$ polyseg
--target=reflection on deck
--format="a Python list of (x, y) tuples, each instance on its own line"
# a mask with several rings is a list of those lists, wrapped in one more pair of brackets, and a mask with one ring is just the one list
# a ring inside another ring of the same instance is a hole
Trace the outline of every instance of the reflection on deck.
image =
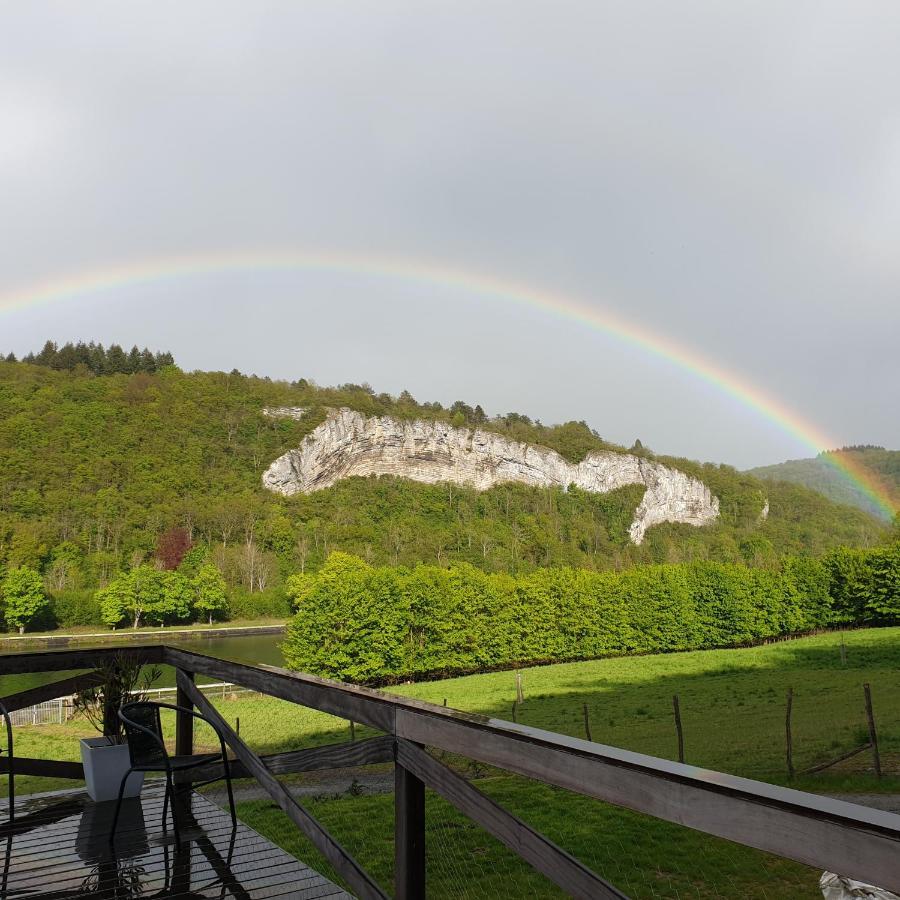
[[(243, 824), (233, 830), (229, 814), (198, 794), (188, 794), (178, 808), (183, 845), (176, 848), (172, 829), (162, 830), (163, 792), (158, 785), (148, 781), (141, 798), (124, 802), (113, 848), (109, 838), (115, 803), (94, 804), (83, 790), (20, 798), (17, 802), (14, 826), (0, 825), (0, 900), (25, 897), (35, 900), (61, 900), (71, 898), (101, 898), (107, 900), (130, 898), (237, 898), (243, 900), (266, 898), (345, 898), (350, 895)], [(8, 821), (6, 802), (0, 804), (0, 821)]]

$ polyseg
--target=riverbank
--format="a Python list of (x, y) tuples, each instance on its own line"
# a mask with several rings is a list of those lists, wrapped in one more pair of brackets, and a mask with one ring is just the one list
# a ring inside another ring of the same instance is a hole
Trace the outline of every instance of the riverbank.
[(176, 628), (149, 628), (112, 630), (103, 632), (70, 631), (63, 634), (52, 632), (0, 636), (0, 652), (21, 652), (33, 649), (67, 648), (85, 643), (95, 644), (106, 643), (114, 644), (172, 642), (210, 638), (241, 637), (259, 635), (279, 635), (284, 633), (287, 624), (281, 620), (216, 626), (199, 625)]

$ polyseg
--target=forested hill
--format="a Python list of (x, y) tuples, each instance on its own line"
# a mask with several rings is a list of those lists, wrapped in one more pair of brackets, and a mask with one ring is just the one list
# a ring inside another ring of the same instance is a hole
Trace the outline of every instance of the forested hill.
[[(375, 564), (467, 561), (484, 570), (522, 572), (541, 566), (567, 565), (602, 570), (642, 563), (705, 559), (763, 564), (785, 553), (817, 553), (839, 544), (870, 544), (882, 536), (881, 526), (865, 513), (835, 504), (798, 485), (766, 483), (727, 467), (656, 456), (641, 446), (630, 450), (679, 468), (704, 480), (721, 500), (720, 523), (704, 528), (668, 524), (651, 528), (643, 546), (629, 544), (627, 529), (644, 488), (628, 487), (603, 495), (502, 485), (482, 494), (456, 486), (423, 484), (394, 479), (352, 478), (322, 492), (285, 498), (266, 492), (261, 485), (262, 470), (324, 419), (326, 408), (346, 406), (367, 414), (389, 414), (402, 419), (439, 418), (494, 430), (514, 439), (545, 445), (573, 461), (596, 449), (616, 449), (580, 422), (548, 427), (517, 413), (489, 420), (479, 406), (419, 404), (406, 391), (397, 399), (362, 386), (319, 388), (304, 381), (285, 383), (233, 373), (183, 373), (171, 364), (150, 373), (95, 375), (82, 366), (68, 372), (24, 363), (0, 362), (0, 567), (30, 566), (41, 572), (51, 590), (92, 587), (160, 552), (160, 535), (184, 528), (198, 558), (212, 557), (231, 584), (254, 592), (277, 586), (289, 572), (317, 569), (331, 550), (345, 550)], [(264, 417), (261, 409), (274, 406), (309, 407), (302, 420)], [(769, 518), (760, 517), (765, 498), (769, 499)]]
[(850, 447), (821, 454), (814, 458), (791, 460), (778, 464), (751, 469), (748, 474), (761, 479), (786, 481), (812, 489), (836, 502), (853, 505), (871, 514), (885, 518), (889, 518), (883, 509), (873, 502), (870, 497), (841, 474), (829, 461), (849, 457), (861, 463), (877, 479), (888, 495), (893, 499), (894, 507), (900, 510), (900, 451), (871, 446), (859, 447)]

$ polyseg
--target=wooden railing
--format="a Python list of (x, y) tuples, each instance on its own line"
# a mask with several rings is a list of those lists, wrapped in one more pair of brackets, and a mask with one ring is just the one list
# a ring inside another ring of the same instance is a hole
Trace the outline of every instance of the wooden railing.
[[(276, 778), (279, 774), (389, 762), (395, 765), (395, 893), (401, 899), (425, 895), (425, 787), (433, 790), (573, 897), (618, 898), (625, 895), (558, 846), (494, 802), (428, 752), (429, 748), (453, 753), (549, 784), (900, 893), (900, 816), (836, 800), (678, 763), (508, 722), (276, 668), (230, 662), (173, 647), (156, 645), (131, 648), (147, 663), (167, 663), (176, 668), (179, 705), (194, 706), (220, 728), (236, 759), (233, 770), (237, 777), (253, 777), (325, 857), (359, 898), (384, 898), (384, 890)], [(372, 727), (385, 735), (364, 741), (262, 756), (253, 751), (194, 684), (197, 674), (232, 683)], [(91, 668), (104, 656), (123, 652), (113, 649), (68, 650), (0, 656), (0, 675)], [(92, 672), (3, 698), (9, 710), (61, 695), (97, 678)], [(17, 758), (15, 773), (82, 778), (80, 764)], [(176, 723), (176, 753), (193, 753), (193, 718), (183, 714)], [(198, 781), (216, 774), (212, 767), (197, 771)]]

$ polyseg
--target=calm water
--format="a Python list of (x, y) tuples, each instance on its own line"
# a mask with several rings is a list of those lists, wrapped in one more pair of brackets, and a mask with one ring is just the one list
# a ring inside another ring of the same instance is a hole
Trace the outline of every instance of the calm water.
[[(278, 646), (283, 639), (282, 634), (262, 634), (257, 635), (196, 638), (171, 643), (178, 647), (215, 657), (254, 664), (284, 665), (284, 660)], [(13, 675), (0, 676), (0, 696), (4, 696), (62, 678), (71, 673), (56, 673)], [(175, 682), (174, 669), (162, 666), (162, 675), (152, 686), (159, 687), (173, 686)], [(113, 643), (108, 641), (96, 646), (110, 647)], [(198, 681), (210, 681), (215, 680), (198, 676)], [(124, 647), (132, 642), (122, 641)], [(88, 645), (78, 645), (80, 649)]]

